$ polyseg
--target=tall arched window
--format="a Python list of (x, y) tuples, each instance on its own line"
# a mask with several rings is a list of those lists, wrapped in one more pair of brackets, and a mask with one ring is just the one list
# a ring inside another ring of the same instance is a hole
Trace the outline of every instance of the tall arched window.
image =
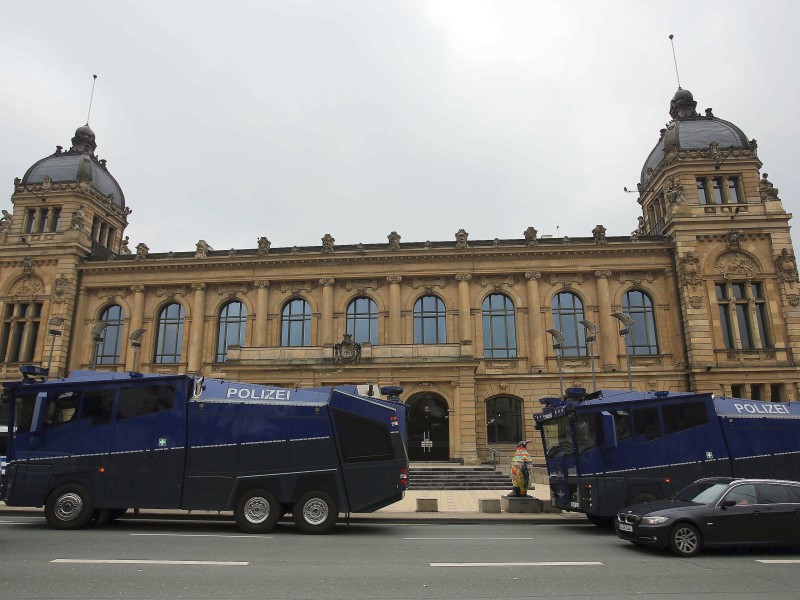
[(414, 344), (441, 344), (446, 343), (446, 319), (445, 304), (438, 296), (432, 295), (427, 295), (418, 299), (415, 304), (413, 313), (414, 317)]
[(483, 301), (482, 312), (484, 347), (484, 357), (489, 358), (515, 358), (517, 355), (515, 329), (515, 312), (513, 302), (503, 294), (491, 294)]
[(247, 310), (244, 304), (238, 301), (232, 301), (225, 304), (222, 308), (219, 314), (216, 353), (216, 362), (225, 362), (227, 358), (227, 351), (229, 346), (243, 346), (245, 342)]
[(585, 319), (583, 305), (580, 299), (576, 294), (569, 292), (561, 292), (554, 297), (551, 305), (554, 328), (560, 331), (565, 338), (561, 349), (562, 356), (587, 356), (587, 351), (584, 328), (579, 322)]
[(348, 305), (346, 313), (346, 321), (347, 333), (351, 335), (354, 342), (359, 343), (365, 343), (377, 344), (377, 308), (375, 302), (371, 299), (367, 297), (358, 297)]
[(310, 346), (311, 314), (309, 303), (305, 300), (300, 298), (296, 298), (286, 303), (283, 308), (281, 316), (281, 346)]
[(123, 322), (123, 313), (121, 307), (115, 304), (108, 307), (104, 310), (100, 316), (100, 322), (106, 322), (107, 326), (102, 335), (102, 341), (96, 345), (96, 354), (95, 358), (96, 364), (116, 364), (120, 362), (120, 357)]
[(184, 309), (179, 303), (170, 303), (160, 311), (157, 322), (156, 348), (154, 358), (154, 363), (180, 363), (184, 320)]
[(648, 294), (639, 290), (630, 290), (624, 294), (622, 301), (622, 308), (633, 320), (632, 335), (626, 336), (629, 353), (634, 354), (659, 354), (653, 304), (652, 300)]
[(486, 400), (487, 429), (487, 443), (516, 443), (523, 439), (522, 422), (522, 402), (516, 398), (505, 396), (500, 396)]

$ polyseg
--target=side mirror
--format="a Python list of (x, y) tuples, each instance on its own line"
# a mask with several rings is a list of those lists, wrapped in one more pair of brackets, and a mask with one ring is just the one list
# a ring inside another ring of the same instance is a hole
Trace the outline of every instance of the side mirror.
[(723, 510), (736, 505), (737, 504), (735, 500), (723, 500), (719, 505)]

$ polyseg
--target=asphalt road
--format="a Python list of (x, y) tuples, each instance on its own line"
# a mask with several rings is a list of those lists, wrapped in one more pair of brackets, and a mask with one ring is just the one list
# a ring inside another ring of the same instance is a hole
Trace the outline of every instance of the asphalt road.
[(395, 524), (385, 523), (340, 525), (327, 536), (302, 536), (291, 524), (281, 524), (268, 536), (243, 535), (229, 522), (184, 520), (121, 520), (112, 525), (71, 532), (49, 530), (40, 516), (1, 516), (0, 521), (0, 597), (4, 599), (221, 599), (225, 598), (318, 599), (416, 598), (499, 599), (556, 597), (571, 598), (652, 598), (797, 599), (800, 595), (800, 554), (774, 551), (710, 552), (692, 559), (682, 559), (632, 546), (611, 533), (585, 524)]

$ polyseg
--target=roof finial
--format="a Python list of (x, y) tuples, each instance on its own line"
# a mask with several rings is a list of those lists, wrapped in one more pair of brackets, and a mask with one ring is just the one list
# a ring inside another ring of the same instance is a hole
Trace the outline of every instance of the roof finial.
[(89, 124), (89, 119), (91, 111), (93, 98), (93, 94), (94, 92), (97, 75), (93, 75), (93, 81), (91, 94), (90, 98), (89, 109), (87, 115), (86, 125), (88, 126)]
[(672, 49), (674, 65), (675, 65), (676, 76), (678, 84), (678, 89), (682, 89), (681, 87), (678, 70), (677, 62), (675, 53), (673, 37), (674, 37), (673, 34), (670, 34), (669, 37)]

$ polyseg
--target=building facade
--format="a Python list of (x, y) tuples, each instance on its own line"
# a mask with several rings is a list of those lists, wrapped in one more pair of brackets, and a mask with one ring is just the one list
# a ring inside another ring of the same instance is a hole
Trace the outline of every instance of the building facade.
[(800, 395), (795, 355), (800, 351), (800, 288), (786, 211), (758, 158), (756, 145), (738, 127), (707, 112), (700, 116), (690, 92), (679, 88), (670, 104), (671, 119), (643, 167), (638, 191), (642, 214), (632, 235), (609, 237), (601, 224), (584, 237), (540, 238), (532, 225), (518, 239), (472, 240), (462, 228), (449, 241), (405, 242), (393, 231), (385, 244), (338, 245), (329, 233), (314, 247), (273, 248), (265, 236), (246, 250), (214, 251), (201, 239), (191, 252), (150, 253), (144, 242), (131, 249), (125, 231), (130, 213), (121, 187), (96, 154), (95, 134), (88, 126), (78, 127), (69, 150), (59, 147), (14, 181), (11, 212), (4, 210), (0, 228), (0, 378), (16, 380), (21, 363), (49, 365), (52, 377), (79, 369), (195, 374), (291, 387), (355, 383), (402, 385), (408, 410), (410, 459), (477, 463), (489, 459), (493, 450), (510, 453), (519, 438), (537, 440), (532, 418), (540, 397), (558, 395), (564, 387), (696, 390), (775, 401), (796, 401)]

